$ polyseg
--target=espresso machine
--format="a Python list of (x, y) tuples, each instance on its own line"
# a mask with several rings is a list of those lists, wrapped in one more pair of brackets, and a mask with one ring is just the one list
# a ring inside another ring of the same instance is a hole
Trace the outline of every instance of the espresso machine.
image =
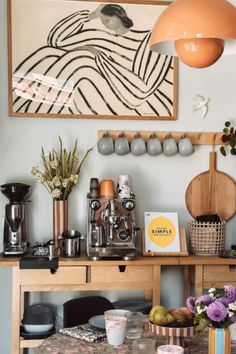
[(27, 221), (26, 214), (26, 197), (30, 194), (31, 190), (31, 186), (21, 183), (8, 183), (1, 186), (1, 192), (9, 199), (9, 203), (5, 207), (4, 229), (3, 234), (3, 254), (5, 255), (14, 256), (21, 255), (25, 253), (27, 249), (27, 234), (26, 225)]
[[(90, 259), (95, 260), (113, 258), (128, 260), (134, 259), (137, 254), (139, 238), (138, 229), (136, 226), (134, 213), (135, 205), (135, 197), (133, 193), (131, 193), (124, 195), (117, 192), (109, 191), (102, 193), (102, 188), (100, 188), (100, 192), (92, 187), (87, 196), (87, 204), (88, 208), (87, 217), (87, 254)], [(106, 180), (105, 182), (110, 181), (112, 180)]]

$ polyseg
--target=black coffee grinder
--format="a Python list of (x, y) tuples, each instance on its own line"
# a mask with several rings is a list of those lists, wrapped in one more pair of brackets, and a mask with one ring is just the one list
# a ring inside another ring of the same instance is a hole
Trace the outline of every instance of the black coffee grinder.
[(27, 222), (26, 213), (26, 197), (30, 194), (31, 190), (31, 186), (26, 184), (18, 183), (8, 183), (1, 186), (1, 192), (9, 199), (10, 203), (6, 204), (5, 209), (4, 229), (3, 242), (3, 254), (15, 256), (24, 254), (27, 249), (27, 239), (26, 220)]

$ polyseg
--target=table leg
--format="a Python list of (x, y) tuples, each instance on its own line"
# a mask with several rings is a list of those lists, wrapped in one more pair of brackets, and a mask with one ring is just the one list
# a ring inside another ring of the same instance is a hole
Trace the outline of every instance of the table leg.
[(161, 265), (154, 265), (153, 267), (154, 277), (153, 294), (153, 305), (161, 304), (160, 303), (160, 298), (161, 280)]
[(20, 353), (20, 307), (21, 302), (20, 281), (20, 271), (18, 267), (13, 267), (12, 280), (12, 354), (16, 354)]
[(195, 265), (195, 296), (199, 296), (202, 295), (203, 289), (203, 265)]

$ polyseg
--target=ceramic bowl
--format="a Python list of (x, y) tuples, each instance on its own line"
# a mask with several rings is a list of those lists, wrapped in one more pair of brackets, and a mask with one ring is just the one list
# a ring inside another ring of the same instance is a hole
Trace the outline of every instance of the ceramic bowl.
[(53, 328), (54, 324), (55, 323), (50, 323), (52, 324), (38, 324), (40, 325), (34, 324), (22, 324), (22, 325), (26, 332), (31, 333), (44, 333), (49, 331)]
[(179, 345), (184, 348), (184, 338), (186, 337), (193, 336), (196, 334), (196, 330), (195, 326), (181, 327), (176, 327), (160, 326), (156, 325), (149, 321), (149, 328), (148, 326), (149, 331), (155, 334), (156, 335), (162, 336), (166, 336), (167, 338), (167, 344), (170, 344)]

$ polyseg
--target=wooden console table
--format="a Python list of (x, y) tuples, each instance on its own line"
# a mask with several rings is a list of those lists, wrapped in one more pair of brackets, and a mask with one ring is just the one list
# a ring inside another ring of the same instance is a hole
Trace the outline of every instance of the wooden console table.
[(217, 288), (222, 288), (226, 284), (231, 284), (236, 287), (236, 259), (221, 258), (217, 257), (195, 256), (190, 256), (186, 257), (179, 257), (179, 264), (184, 267), (184, 300), (190, 295), (190, 287), (192, 283), (194, 286), (194, 292), (195, 296), (199, 296), (203, 293), (203, 289), (214, 287)]
[(0, 256), (0, 266), (13, 266), (12, 293), (12, 354), (18, 354), (24, 348), (37, 347), (43, 340), (25, 340), (20, 337), (20, 322), (22, 318), (24, 306), (24, 296), (26, 292), (45, 291), (77, 291), (116, 290), (145, 290), (145, 297), (152, 300), (153, 304), (160, 303), (161, 266), (166, 265), (171, 266), (178, 265), (179, 261), (176, 257), (166, 257), (158, 258), (140, 257), (131, 261), (114, 260), (98, 261), (90, 261), (86, 256), (72, 259), (64, 258), (59, 258), (59, 266), (55, 274), (52, 274), (49, 269), (19, 269), (19, 259), (8, 258)]
[(94, 261), (88, 260), (86, 256), (72, 259), (68, 258), (59, 258), (59, 267), (55, 274), (52, 274), (49, 269), (19, 269), (19, 258), (7, 258), (0, 255), (0, 266), (11, 266), (13, 270), (12, 305), (12, 354), (19, 354), (23, 348), (37, 347), (43, 340), (25, 340), (20, 337), (20, 322), (22, 318), (24, 306), (24, 296), (26, 292), (43, 291), (78, 291), (117, 290), (144, 290), (146, 298), (152, 300), (153, 305), (160, 303), (161, 271), (161, 266), (174, 266), (178, 265), (183, 266), (184, 272), (184, 302), (190, 294), (190, 288), (191, 282), (194, 286), (194, 291), (196, 296), (201, 295), (204, 288), (217, 287), (222, 288), (224, 284), (230, 283), (236, 286), (236, 259), (225, 259), (217, 257), (201, 257), (197, 256), (177, 257), (145, 257), (141, 256), (134, 260), (130, 261), (116, 260)]

